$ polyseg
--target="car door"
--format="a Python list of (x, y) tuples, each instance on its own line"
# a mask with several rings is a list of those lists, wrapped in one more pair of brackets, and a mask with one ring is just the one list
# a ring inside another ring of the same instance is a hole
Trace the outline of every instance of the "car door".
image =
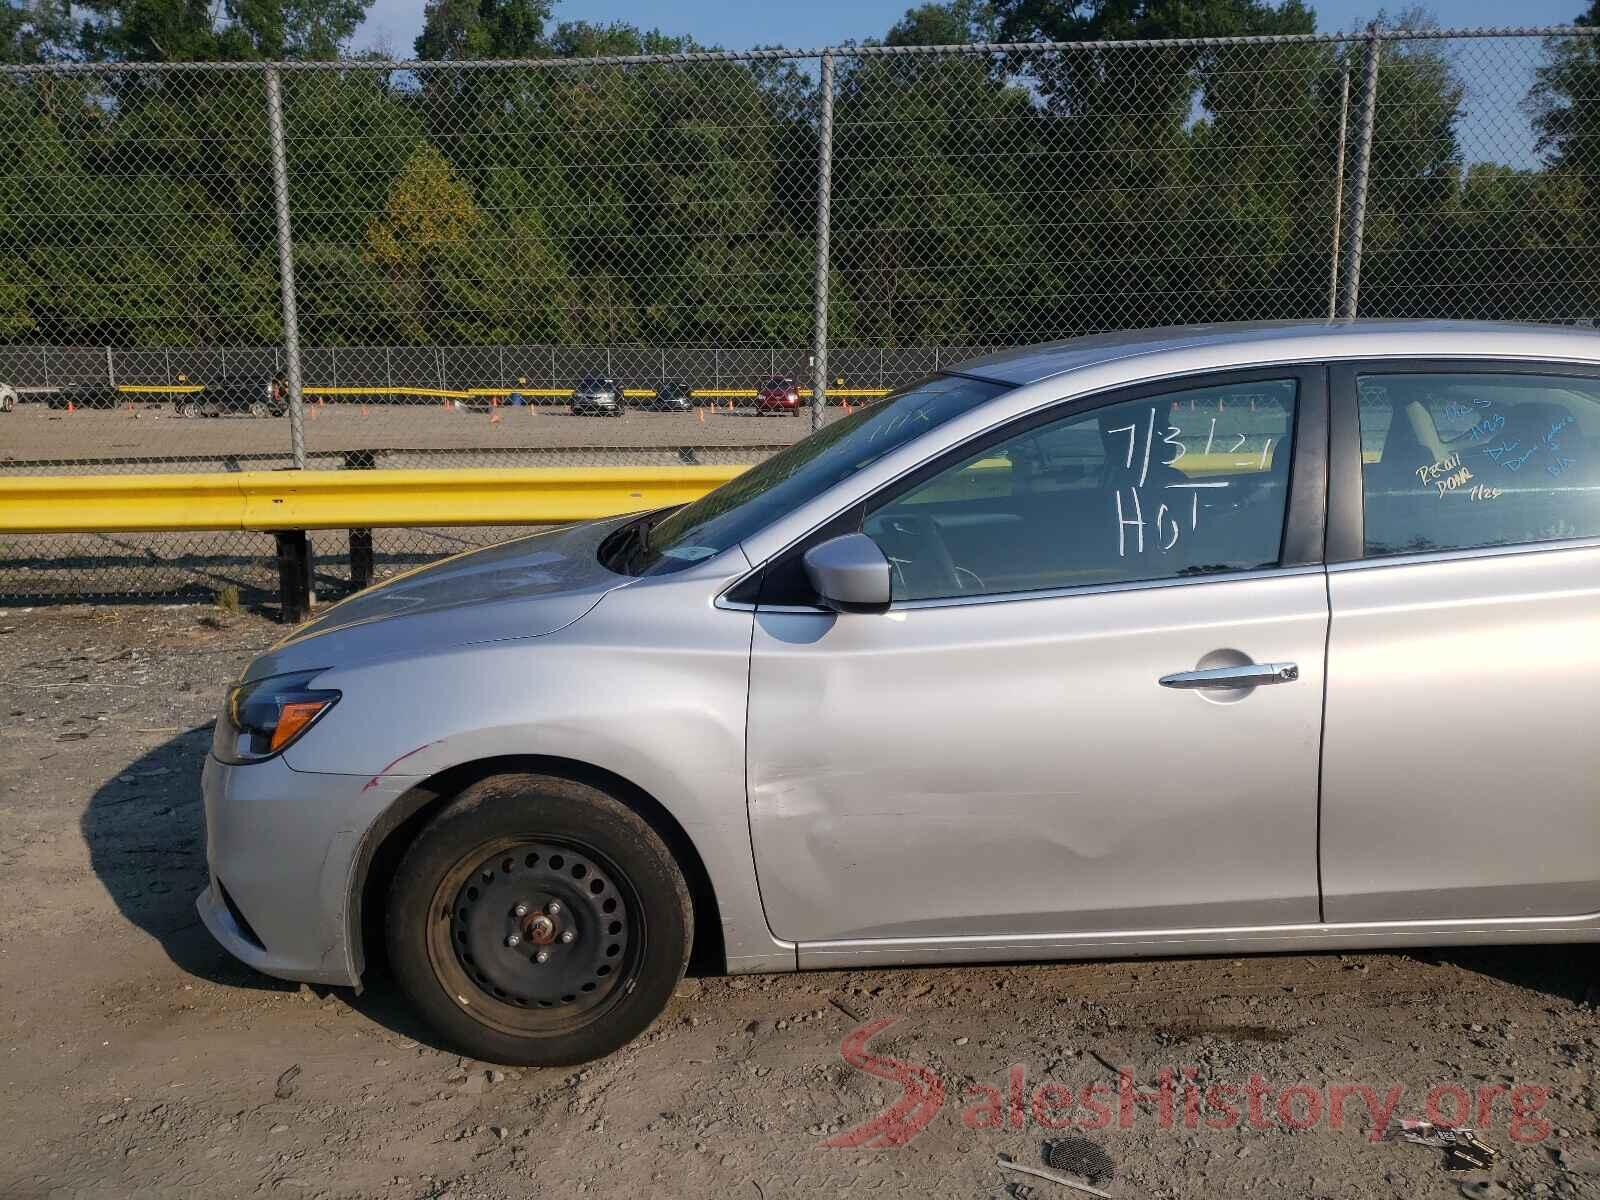
[(1331, 616), (1323, 781), (1322, 866), (1326, 918), (1332, 922), (1511, 918), (1600, 912), (1600, 809), (1592, 792), (1600, 772), (1600, 740), (1595, 733), (1600, 670), (1600, 369), (1551, 364), (1444, 361), (1353, 364), (1335, 370), (1329, 581)]
[[(763, 902), (774, 933), (801, 943), (1307, 922), (1317, 920), (1316, 795), (1327, 609), (1321, 550), (1326, 458), (1325, 372), (1319, 367), (1235, 374), (1122, 392), (1034, 416), (952, 451), (838, 519), (817, 537), (859, 527), (892, 559), (894, 600), (886, 613), (837, 615), (816, 608), (814, 595), (764, 591), (754, 622), (747, 742), (751, 829)], [(1243, 683), (1194, 673), (1249, 670)], [(796, 579), (781, 561), (770, 578)]]

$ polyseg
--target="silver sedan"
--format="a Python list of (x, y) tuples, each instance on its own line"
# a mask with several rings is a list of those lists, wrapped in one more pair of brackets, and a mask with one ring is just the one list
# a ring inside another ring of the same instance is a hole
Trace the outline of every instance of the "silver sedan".
[(210, 882), (197, 904), (211, 932), (245, 963), (286, 978), (356, 986), (378, 955), (440, 1036), (486, 1061), (562, 1065), (608, 1053), (650, 1025), (694, 955), (711, 970), (735, 972), (1162, 954), (1587, 941), (1600, 937), (1600, 739), (1600, 335), (1554, 328), (1436, 323), (1354, 323), (1179, 329), (1086, 338), (977, 359), (840, 419), (692, 504), (524, 538), (424, 568), (337, 605), (256, 660), (227, 698), (204, 774)]

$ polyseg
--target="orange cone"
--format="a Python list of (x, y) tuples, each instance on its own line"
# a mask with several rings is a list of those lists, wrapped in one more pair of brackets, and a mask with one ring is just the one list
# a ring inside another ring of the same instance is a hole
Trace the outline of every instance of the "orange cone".
[(368, 415), (368, 407), (365, 405), (361, 405), (361, 415), (365, 416)]
[(844, 412), (847, 416), (852, 414), (852, 408), (847, 397), (842, 402)]
[(705, 422), (705, 412), (703, 407), (697, 407), (696, 412), (699, 423), (703, 425)]
[(70, 413), (75, 411), (75, 404), (69, 397), (69, 401), (67, 407), (67, 411)]
[(728, 402), (727, 409), (730, 413), (734, 411), (734, 406), (733, 399), (729, 398)]

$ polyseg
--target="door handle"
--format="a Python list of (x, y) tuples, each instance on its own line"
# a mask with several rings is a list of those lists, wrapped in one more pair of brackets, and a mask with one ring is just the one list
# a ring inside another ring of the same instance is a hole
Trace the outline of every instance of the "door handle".
[(1276, 662), (1187, 671), (1163, 676), (1158, 680), (1162, 686), (1179, 689), (1244, 688), (1294, 682), (1300, 677), (1296, 663)]

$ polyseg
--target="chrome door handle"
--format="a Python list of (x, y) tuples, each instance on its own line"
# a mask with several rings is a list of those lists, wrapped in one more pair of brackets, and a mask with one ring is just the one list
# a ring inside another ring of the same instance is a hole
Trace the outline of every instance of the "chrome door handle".
[(1163, 676), (1158, 680), (1162, 686), (1179, 689), (1242, 688), (1294, 682), (1300, 677), (1296, 663), (1278, 662), (1187, 671)]

